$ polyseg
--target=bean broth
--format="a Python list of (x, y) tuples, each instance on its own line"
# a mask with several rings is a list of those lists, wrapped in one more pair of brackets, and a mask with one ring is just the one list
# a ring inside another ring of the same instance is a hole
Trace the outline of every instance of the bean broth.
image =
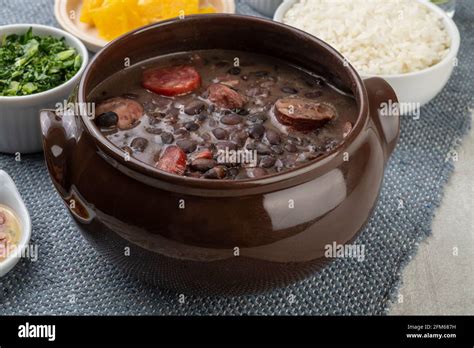
[(240, 179), (255, 178), (286, 171), (314, 160), (331, 151), (343, 141), (351, 131), (356, 121), (357, 107), (354, 97), (341, 92), (325, 79), (271, 57), (239, 51), (209, 50), (169, 55), (142, 62), (115, 74), (101, 83), (91, 93), (88, 99), (96, 102), (96, 124), (107, 139), (125, 152), (123, 156), (130, 156), (150, 165), (174, 174), (207, 179)]

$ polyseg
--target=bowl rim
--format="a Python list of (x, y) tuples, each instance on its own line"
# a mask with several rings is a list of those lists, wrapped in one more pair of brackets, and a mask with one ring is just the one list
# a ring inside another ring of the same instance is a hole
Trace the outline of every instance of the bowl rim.
[[(359, 72), (360, 76), (363, 78), (379, 77), (385, 79), (394, 79), (408, 77), (415, 77), (432, 72), (449, 63), (454, 64), (453, 60), (457, 57), (460, 47), (461, 39), (459, 29), (454, 21), (443, 9), (427, 0), (415, 0), (439, 14), (442, 18), (451, 41), (451, 46), (448, 52), (444, 58), (436, 64), (421, 70), (398, 74), (375, 74)], [(278, 8), (272, 20), (282, 23), (285, 14), (298, 0), (285, 0)]]
[[(124, 35), (111, 42), (98, 53), (92, 60), (81, 78), (77, 96), (79, 104), (87, 103), (87, 97), (85, 93), (86, 83), (89, 79), (93, 67), (101, 58), (102, 54), (114, 49), (117, 42), (151, 30), (158, 30), (162, 27), (178, 23), (195, 22), (233, 18), (248, 24), (250, 22), (273, 27), (274, 29), (287, 30), (292, 32), (300, 39), (308, 40), (322, 47), (330, 53), (336, 60), (340, 62), (352, 80), (357, 93), (354, 97), (359, 101), (357, 118), (351, 133), (330, 152), (316, 159), (297, 167), (281, 173), (275, 173), (259, 178), (252, 178), (240, 180), (210, 180), (180, 176), (162, 171), (131, 156), (127, 161), (124, 157), (124, 152), (107, 139), (100, 131), (89, 116), (83, 113), (80, 115), (85, 128), (94, 139), (97, 145), (107, 154), (117, 162), (122, 164), (124, 168), (131, 169), (148, 177), (160, 179), (166, 182), (180, 186), (190, 186), (194, 188), (215, 190), (238, 189), (247, 189), (285, 182), (293, 186), (297, 184), (295, 180), (303, 175), (314, 171), (332, 161), (349, 146), (365, 127), (369, 117), (368, 94), (363, 80), (352, 65), (345, 63), (344, 57), (330, 45), (319, 39), (296, 28), (264, 18), (231, 14), (207, 14), (201, 15), (188, 16), (184, 19), (171, 19), (140, 28)], [(126, 174), (130, 170), (117, 168)], [(239, 192), (244, 195), (244, 190)]]
[(15, 183), (9, 174), (3, 170), (0, 169), (0, 178), (6, 181), (6, 185), (10, 190), (12, 194), (14, 200), (16, 200), (22, 209), (22, 212), (15, 211), (10, 207), (0, 201), (0, 205), (4, 205), (13, 210), (14, 213), (21, 223), (27, 227), (22, 231), (22, 236), (20, 241), (14, 253), (1, 262), (0, 263), (0, 278), (5, 275), (13, 269), (20, 260), (20, 255), (22, 255), (30, 242), (32, 231), (31, 219), (27, 208), (21, 196)]
[(22, 96), (0, 96), (0, 103), (10, 102), (33, 101), (41, 101), (44, 97), (52, 96), (59, 91), (68, 89), (74, 87), (89, 64), (89, 52), (83, 43), (73, 35), (61, 29), (52, 26), (37, 24), (15, 24), (0, 26), (0, 36), (3, 30), (12, 29), (17, 29), (19, 33), (32, 27), (34, 33), (35, 28), (43, 30), (54, 37), (63, 37), (74, 43), (77, 47), (78, 54), (81, 55), (82, 61), (81, 66), (77, 73), (68, 80), (61, 84), (51, 89), (38, 93)]

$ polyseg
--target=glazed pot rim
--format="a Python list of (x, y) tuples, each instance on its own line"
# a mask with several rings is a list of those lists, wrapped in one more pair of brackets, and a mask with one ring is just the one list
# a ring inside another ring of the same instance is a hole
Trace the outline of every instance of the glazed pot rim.
[(289, 187), (298, 184), (298, 178), (325, 165), (343, 152), (364, 129), (369, 113), (367, 92), (362, 79), (351, 64), (347, 62), (339, 52), (327, 43), (312, 35), (293, 27), (267, 19), (242, 15), (230, 14), (207, 14), (187, 16), (183, 19), (177, 18), (163, 21), (143, 27), (122, 36), (111, 42), (95, 55), (83, 74), (79, 85), (78, 96), (79, 105), (86, 102), (85, 90), (87, 82), (90, 78), (92, 69), (99, 59), (101, 55), (115, 48), (117, 42), (129, 37), (142, 34), (143, 32), (157, 30), (163, 27), (180, 23), (197, 23), (219, 19), (231, 18), (241, 20), (243, 25), (247, 23), (257, 23), (279, 29), (290, 31), (298, 35), (298, 39), (310, 41), (320, 46), (331, 54), (338, 61), (342, 63), (345, 71), (350, 77), (358, 94), (354, 96), (358, 103), (358, 114), (351, 133), (331, 151), (316, 159), (285, 172), (272, 174), (261, 178), (252, 178), (241, 180), (214, 180), (186, 177), (165, 172), (132, 157), (125, 159), (124, 152), (107, 139), (100, 131), (89, 116), (85, 114), (80, 115), (85, 127), (102, 151), (124, 167), (148, 177), (154, 178), (174, 185), (207, 190), (233, 190), (248, 189), (276, 184), (287, 183)]

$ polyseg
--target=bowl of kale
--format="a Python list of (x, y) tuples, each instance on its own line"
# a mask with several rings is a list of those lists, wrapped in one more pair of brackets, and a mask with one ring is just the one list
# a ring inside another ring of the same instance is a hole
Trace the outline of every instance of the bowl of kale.
[(54, 27), (32, 24), (15, 24), (17, 25), (0, 26), (0, 152), (18, 154), (38, 152), (42, 150), (39, 115), (40, 109), (56, 109), (63, 105), (67, 105), (68, 98), (77, 84), (88, 62), (88, 51), (81, 41), (70, 34)]

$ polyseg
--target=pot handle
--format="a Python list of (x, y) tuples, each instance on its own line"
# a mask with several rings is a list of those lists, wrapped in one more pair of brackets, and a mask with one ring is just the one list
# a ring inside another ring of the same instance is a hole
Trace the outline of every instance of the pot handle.
[(370, 116), (375, 125), (376, 128), (382, 139), (382, 143), (385, 160), (386, 162), (395, 148), (399, 137), (400, 129), (400, 118), (398, 100), (396, 93), (393, 89), (384, 79), (375, 77), (364, 80), (364, 82), (368, 95), (370, 112)]
[(71, 154), (77, 142), (78, 136), (78, 128), (76, 122), (75, 115), (68, 113), (60, 114), (54, 110), (49, 110), (45, 109), (40, 111), (40, 121), (42, 133), (42, 137), (45, 160), (53, 182), (63, 197), (67, 196), (70, 189), (70, 184), (68, 179), (69, 175)]

